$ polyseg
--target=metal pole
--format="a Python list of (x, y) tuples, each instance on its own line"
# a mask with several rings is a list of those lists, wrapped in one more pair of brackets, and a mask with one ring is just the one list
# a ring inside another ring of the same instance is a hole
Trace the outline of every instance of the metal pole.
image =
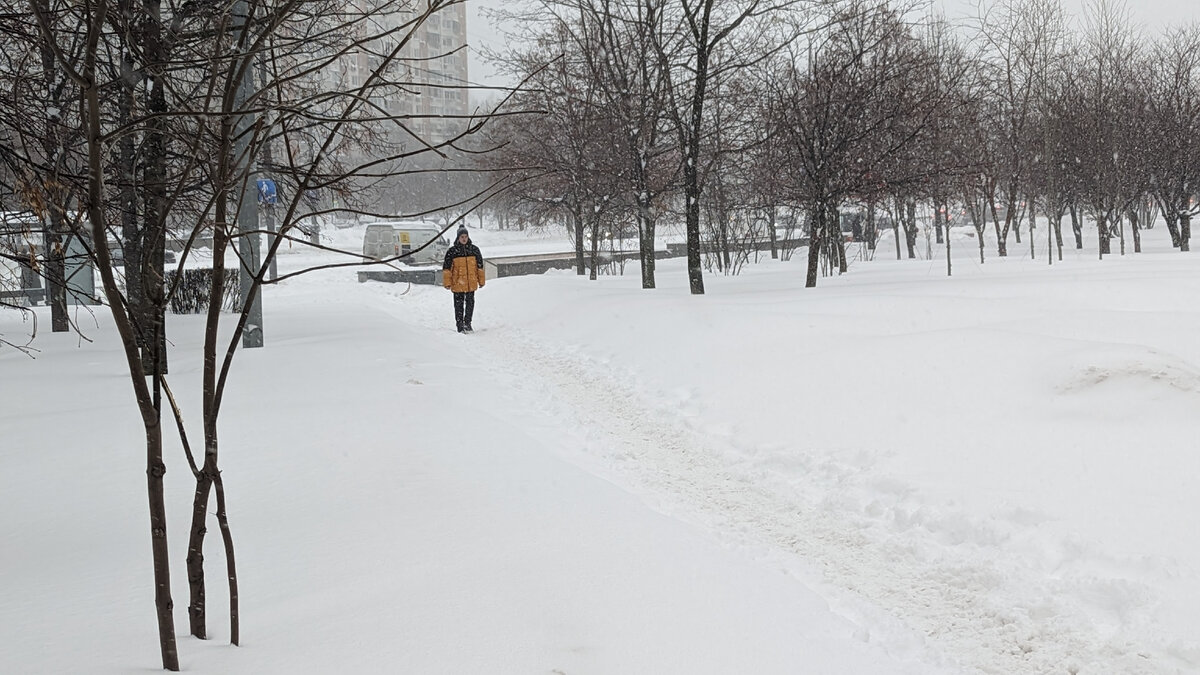
[[(274, 246), (274, 240), (277, 236), (278, 228), (275, 222), (274, 213), (274, 205), (270, 204), (264, 205), (263, 213), (267, 223), (266, 228), (269, 233), (269, 240)], [(277, 256), (272, 256), (269, 262), (269, 267), (267, 279), (273, 281), (278, 278), (277, 263)]]
[[(243, 303), (249, 297), (254, 275), (258, 274), (261, 266), (261, 237), (258, 233), (258, 218), (257, 187), (249, 175), (251, 164), (249, 146), (251, 117), (242, 113), (237, 122), (235, 152), (242, 170), (238, 172), (243, 179), (243, 188), (239, 206), (237, 220), (239, 232), (239, 284)], [(261, 286), (247, 311), (247, 321), (242, 337), (242, 348), (262, 347), (264, 343)], [(249, 19), (247, 0), (236, 0), (234, 7), (235, 38), (239, 45), (249, 44), (249, 39), (242, 37)], [(246, 67), (235, 97), (235, 109), (242, 110), (253, 94), (253, 80), (254, 68)]]
[[(269, 196), (265, 194), (261, 202), (263, 218), (266, 222), (266, 229), (269, 234), (267, 239), (269, 247), (276, 247), (276, 240), (279, 228), (275, 218), (275, 208), (278, 195), (278, 183)], [(259, 163), (260, 174), (265, 178), (272, 178), (274, 170), (273, 161), (273, 148), (269, 138), (263, 138)], [(268, 71), (264, 56), (256, 59), (256, 69), (258, 73), (260, 86), (264, 92), (268, 90)], [(277, 255), (273, 255), (269, 261), (268, 280), (273, 281), (278, 278), (277, 263)]]

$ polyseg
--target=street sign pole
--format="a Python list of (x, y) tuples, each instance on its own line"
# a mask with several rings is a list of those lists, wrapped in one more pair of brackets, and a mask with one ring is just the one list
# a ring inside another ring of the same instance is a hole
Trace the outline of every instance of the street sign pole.
[[(242, 170), (237, 174), (243, 178), (243, 187), (237, 217), (239, 233), (239, 285), (243, 304), (248, 299), (255, 275), (259, 274), (261, 265), (261, 238), (259, 234), (257, 188), (255, 183), (249, 175), (252, 164), (249, 148), (252, 121), (249, 115), (241, 114), (235, 129), (236, 137), (235, 152)], [(246, 325), (242, 337), (242, 347), (247, 348), (262, 347), (264, 343), (261, 287), (248, 308)], [(250, 41), (241, 34), (247, 29), (249, 8), (247, 0), (237, 0), (234, 7), (235, 32), (237, 44), (248, 45)], [(253, 93), (253, 68), (245, 68), (243, 77), (235, 96), (235, 109), (243, 110)]]

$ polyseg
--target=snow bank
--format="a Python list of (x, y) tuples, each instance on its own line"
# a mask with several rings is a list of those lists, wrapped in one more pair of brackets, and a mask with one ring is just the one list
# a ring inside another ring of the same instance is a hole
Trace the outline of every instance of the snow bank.
[[(1100, 262), (1080, 254), (1054, 266), (1017, 258), (973, 263), (970, 242), (957, 242), (955, 278), (946, 279), (943, 262), (877, 260), (804, 291), (802, 262), (763, 262), (738, 277), (706, 276), (707, 296), (690, 297), (681, 261), (660, 262), (658, 290), (642, 291), (636, 269), (592, 283), (568, 273), (495, 280), (479, 293), (474, 336), (454, 334), (448, 295), (437, 288), (355, 282), (353, 269), (295, 278), (265, 294), (267, 349), (239, 352), (222, 422), (223, 463), (241, 571), (244, 647), (225, 647), (221, 575), (209, 577), (212, 642), (180, 638), (181, 662), (191, 672), (272, 673), (1159, 673), (1200, 672), (1200, 578), (1190, 516), (1200, 510), (1197, 402), (1200, 395), (1200, 271), (1191, 257), (1163, 250)], [(87, 340), (43, 333), (38, 359), (0, 352), (0, 467), (0, 673), (131, 673), (157, 666), (139, 425), (110, 322), (82, 315)], [(172, 383), (194, 428), (198, 421), (199, 318), (171, 316)], [(174, 443), (167, 458), (177, 627), (185, 631), (186, 584), (181, 576), (191, 477)], [(550, 245), (485, 231), (475, 235), (486, 253)], [(20, 332), (18, 317), (4, 313), (0, 333)], [(207, 550), (212, 573), (221, 562), (219, 541)], [(310, 262), (290, 254), (280, 271)]]

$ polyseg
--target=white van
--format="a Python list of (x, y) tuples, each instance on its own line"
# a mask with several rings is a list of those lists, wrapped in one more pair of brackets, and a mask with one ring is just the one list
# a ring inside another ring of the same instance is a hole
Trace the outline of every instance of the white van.
[(407, 265), (441, 265), (450, 243), (431, 224), (420, 222), (377, 222), (367, 224), (364, 236), (363, 255), (371, 259), (380, 260), (391, 258), (405, 254), (425, 246), (421, 251), (397, 261)]

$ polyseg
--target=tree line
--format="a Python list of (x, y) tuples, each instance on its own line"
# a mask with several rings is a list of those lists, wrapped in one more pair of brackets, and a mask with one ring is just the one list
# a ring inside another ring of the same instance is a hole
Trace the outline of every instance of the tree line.
[(1033, 228), (1049, 227), (1047, 261), (1062, 260), (1063, 224), (1069, 215), (1075, 248), (1082, 248), (1085, 221), (1095, 224), (1099, 256), (1140, 249), (1142, 233), (1162, 215), (1175, 248), (1188, 251), (1200, 174), (1200, 25), (1174, 26), (1153, 37), (1135, 28), (1124, 5), (1114, 0), (1092, 0), (1080, 20), (1071, 20), (1057, 0), (997, 0), (971, 21), (954, 25), (918, 6), (885, 0), (844, 0), (828, 3), (763, 0), (541, 0), (501, 15), (517, 28), (509, 49), (493, 58), (530, 84), (511, 103), (540, 113), (511, 118), (490, 131), (503, 149), (487, 159), (494, 166), (519, 168), (520, 184), (505, 196), (507, 208), (532, 221), (565, 220), (572, 230), (580, 274), (608, 233), (637, 234), (644, 288), (655, 286), (654, 237), (664, 216), (685, 223), (690, 290), (703, 294), (703, 268), (734, 273), (754, 242), (764, 241), (778, 257), (777, 229), (789, 226), (808, 241), (807, 286), (815, 286), (820, 275), (848, 270), (843, 228), (848, 206), (862, 211), (862, 238), (873, 253), (882, 226), (889, 226), (912, 258), (923, 221), (948, 248), (951, 224), (974, 224), (982, 262), (988, 237), (1002, 257), (1027, 234), (1033, 256)]
[[(163, 669), (179, 670), (166, 515), (164, 434), (177, 430), (195, 483), (184, 565), (189, 591), (187, 613), (190, 635), (207, 639), (209, 608), (204, 551), (212, 501), (223, 547), (231, 643), (240, 642), (238, 575), (218, 452), (231, 441), (219, 435), (226, 384), (240, 344), (261, 344), (261, 314), (254, 314), (263, 287), (318, 268), (275, 274), (271, 263), (282, 246), (314, 246), (346, 257), (321, 268), (370, 264), (358, 251), (335, 251), (305, 230), (314, 220), (335, 216), (410, 217), (451, 209), (460, 217), (504, 186), (486, 179), (405, 212), (380, 212), (381, 193), (396, 180), (415, 180), (437, 170), (441, 162), (462, 155), (489, 115), (462, 115), (451, 133), (432, 136), (422, 126), (428, 117), (399, 106), (427, 86), (414, 73), (449, 53), (405, 51), (431, 17), (460, 10), (463, 0), (374, 0), (350, 3), (332, 0), (87, 0), (0, 0), (0, 265), (22, 268), (46, 280), (53, 331), (79, 330), (68, 311), (68, 268), (81, 257), (101, 278), (93, 297), (74, 298), (109, 312), (120, 338), (143, 431), (158, 636)], [(198, 421), (192, 428), (168, 383), (168, 355), (178, 348), (167, 342), (165, 313), (197, 271), (202, 282), (190, 290), (206, 297)], [(231, 277), (242, 278), (233, 313), (223, 301)], [(37, 316), (8, 293), (0, 295), (0, 307)]]

